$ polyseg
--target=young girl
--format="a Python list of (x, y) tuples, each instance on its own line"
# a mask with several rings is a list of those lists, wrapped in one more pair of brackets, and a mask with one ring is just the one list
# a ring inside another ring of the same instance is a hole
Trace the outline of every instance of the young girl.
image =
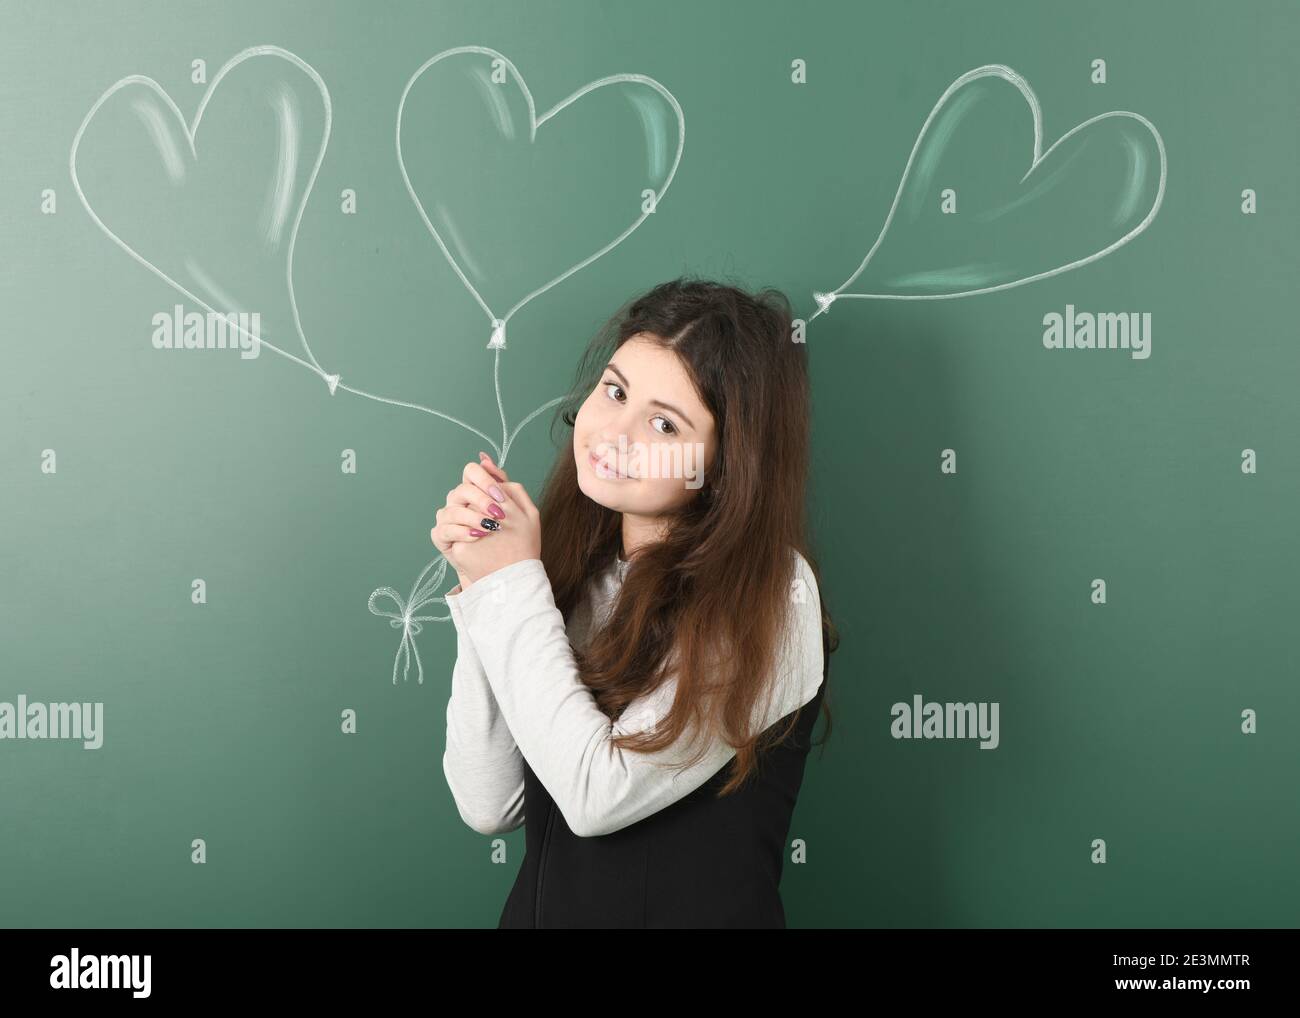
[(486, 836), (525, 826), (526, 856), (498, 923), (500, 927), (785, 927), (779, 884), (789, 828), (818, 710), (824, 704), (828, 659), (839, 639), (819, 596), (818, 573), (804, 533), (810, 407), (805, 345), (792, 341), (790, 305), (777, 290), (751, 295), (730, 286), (682, 278), (659, 286), (620, 308), (585, 353), (574, 392), (558, 414), (568, 428), (538, 509), (524, 489), (482, 453), (437, 512), (431, 539), (461, 579), (445, 597), (458, 635), (448, 712), (444, 774), (463, 821)]

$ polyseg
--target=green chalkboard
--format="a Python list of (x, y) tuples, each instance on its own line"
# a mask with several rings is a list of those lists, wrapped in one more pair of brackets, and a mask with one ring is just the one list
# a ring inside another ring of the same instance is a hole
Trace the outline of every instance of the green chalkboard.
[[(786, 292), (813, 367), (815, 464), (809, 498), (823, 593), (843, 641), (832, 660), (834, 728), (825, 752), (811, 755), (782, 886), (790, 926), (1294, 926), (1300, 914), (1296, 615), (1300, 441), (1293, 293), (1297, 266), (1297, 6), (1287, 3), (732, 3), (238, 3), (5, 4), (0, 42), (0, 408), (0, 705), (0, 924), (7, 926), (494, 926), (523, 854), (523, 831), (487, 839), (461, 823), (440, 767), (455, 639), (428, 529), (465, 463), (487, 449), (536, 494), (555, 454), (551, 416), (593, 331), (631, 295), (684, 273)], [(93, 739), (33, 728), (31, 705), (87, 704)], [(984, 731), (958, 731), (948, 704), (973, 704)]]

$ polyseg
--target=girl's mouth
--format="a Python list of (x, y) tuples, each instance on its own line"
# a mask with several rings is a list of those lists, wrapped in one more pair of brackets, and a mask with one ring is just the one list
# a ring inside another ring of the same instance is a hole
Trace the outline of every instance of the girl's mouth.
[(603, 479), (612, 480), (626, 479), (626, 477), (620, 474), (615, 470), (609, 467), (593, 453), (589, 452), (589, 462), (597, 476)]

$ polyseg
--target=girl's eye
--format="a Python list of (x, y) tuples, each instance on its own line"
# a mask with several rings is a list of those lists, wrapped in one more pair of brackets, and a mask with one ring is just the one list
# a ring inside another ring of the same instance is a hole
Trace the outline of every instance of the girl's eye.
[[(652, 419), (658, 421), (662, 421), (669, 430), (665, 431), (660, 431), (661, 434), (675, 434), (677, 430), (670, 420), (664, 417), (660, 416)], [(621, 391), (621, 386), (615, 381), (606, 380), (603, 384), (606, 388), (607, 396), (611, 388)], [(614, 398), (620, 402), (623, 401), (616, 396)]]

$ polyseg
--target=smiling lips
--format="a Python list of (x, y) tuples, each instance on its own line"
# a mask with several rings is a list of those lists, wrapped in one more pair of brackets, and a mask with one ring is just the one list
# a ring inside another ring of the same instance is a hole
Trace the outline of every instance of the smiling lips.
[(628, 479), (626, 475), (619, 474), (616, 469), (609, 466), (594, 454), (589, 452), (589, 461), (595, 471), (600, 478), (609, 480)]

